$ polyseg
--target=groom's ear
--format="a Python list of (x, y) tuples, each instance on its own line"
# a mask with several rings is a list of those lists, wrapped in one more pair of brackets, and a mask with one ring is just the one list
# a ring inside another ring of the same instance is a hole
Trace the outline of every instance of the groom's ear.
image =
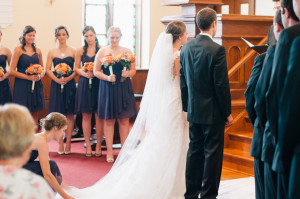
[(215, 29), (217, 25), (217, 21), (216, 20), (212, 22), (211, 28), (214, 28)]

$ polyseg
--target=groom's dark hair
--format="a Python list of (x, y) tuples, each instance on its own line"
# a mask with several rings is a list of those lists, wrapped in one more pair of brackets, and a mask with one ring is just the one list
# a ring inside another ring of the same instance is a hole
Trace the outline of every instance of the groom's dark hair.
[(210, 29), (212, 23), (217, 20), (216, 12), (213, 9), (209, 8), (202, 8), (197, 14), (196, 19), (196, 23), (200, 30), (205, 31)]

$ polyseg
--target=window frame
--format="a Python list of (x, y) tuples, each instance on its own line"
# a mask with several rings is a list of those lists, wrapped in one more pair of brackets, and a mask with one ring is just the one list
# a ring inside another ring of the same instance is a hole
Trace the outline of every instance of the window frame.
[[(140, 67), (141, 59), (141, 0), (136, 0), (136, 12), (135, 21), (136, 19), (135, 26), (135, 50), (136, 64), (136, 68), (142, 68)], [(87, 6), (104, 6), (106, 7), (108, 19), (106, 19), (106, 26), (107, 28), (113, 25), (113, 1), (115, 0), (107, 0), (108, 3), (87, 3), (86, 0), (83, 0), (83, 27), (90, 24), (86, 24), (86, 10)], [(96, 33), (96, 36), (105, 36), (107, 42), (107, 29), (105, 34), (100, 34)], [(107, 43), (101, 45), (108, 45), (108, 41)], [(128, 48), (130, 48), (127, 46), (123, 46)]]

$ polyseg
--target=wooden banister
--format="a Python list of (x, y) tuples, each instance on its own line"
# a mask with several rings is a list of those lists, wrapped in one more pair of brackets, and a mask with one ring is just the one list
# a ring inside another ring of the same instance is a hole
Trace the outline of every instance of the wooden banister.
[[(239, 61), (228, 71), (228, 77), (230, 78), (234, 73), (240, 69), (243, 65), (244, 64), (256, 53), (254, 50), (252, 50), (249, 52)], [(263, 38), (257, 45), (263, 45), (265, 44), (267, 40), (267, 36)]]

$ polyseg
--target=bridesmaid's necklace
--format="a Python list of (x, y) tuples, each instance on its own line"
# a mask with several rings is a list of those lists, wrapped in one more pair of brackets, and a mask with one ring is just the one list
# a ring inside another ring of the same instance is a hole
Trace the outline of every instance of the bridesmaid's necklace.
[(60, 55), (64, 58), (65, 56), (65, 54), (62, 49), (64, 49), (62, 48), (66, 49), (66, 47), (60, 47), (59, 49), (61, 53)]

